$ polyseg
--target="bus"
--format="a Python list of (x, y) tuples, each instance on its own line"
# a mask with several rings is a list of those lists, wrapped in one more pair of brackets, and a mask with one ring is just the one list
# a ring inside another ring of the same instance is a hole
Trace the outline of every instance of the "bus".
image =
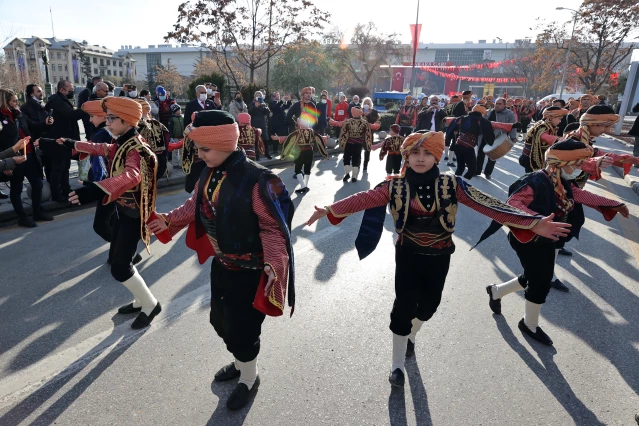
[(409, 92), (402, 92), (392, 91), (390, 92), (374, 92), (372, 100), (375, 109), (381, 113), (386, 111), (386, 105), (389, 103), (393, 103), (394, 105), (393, 109), (399, 109), (405, 102), (405, 97), (411, 93)]

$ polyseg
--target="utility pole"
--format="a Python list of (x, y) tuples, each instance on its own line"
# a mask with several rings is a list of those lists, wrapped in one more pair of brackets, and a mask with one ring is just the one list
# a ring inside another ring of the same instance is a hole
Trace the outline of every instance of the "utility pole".
[(417, 9), (416, 20), (414, 34), (414, 41), (415, 45), (410, 47), (414, 48), (413, 49), (412, 68), (411, 79), (410, 92), (411, 96), (412, 96), (416, 80), (416, 75), (415, 71), (416, 65), (416, 54), (419, 41), (418, 38), (418, 32), (419, 10), (420, 0), (418, 0)]
[(573, 9), (561, 7), (557, 7), (556, 10), (568, 10), (572, 11), (574, 16), (573, 21), (573, 25), (568, 47), (565, 57), (565, 62), (562, 77), (559, 99), (561, 99), (564, 91), (565, 80), (568, 66), (569, 64), (569, 60), (571, 49), (572, 41), (574, 34), (574, 32), (578, 15), (579, 12)]
[[(272, 44), (271, 36), (272, 18), (272, 12), (273, 0), (269, 0), (269, 18), (268, 49), (267, 53), (266, 76), (266, 81), (265, 88), (268, 93), (269, 86), (270, 66), (270, 60), (271, 56), (270, 51)], [(266, 97), (266, 92), (265, 95)]]

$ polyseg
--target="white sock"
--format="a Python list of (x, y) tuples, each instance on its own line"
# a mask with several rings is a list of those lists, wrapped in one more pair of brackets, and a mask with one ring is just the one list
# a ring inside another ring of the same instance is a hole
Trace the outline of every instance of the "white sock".
[(351, 166), (349, 165), (344, 165), (344, 169), (345, 175), (349, 174), (351, 170)]
[(542, 305), (533, 303), (527, 300), (526, 301), (525, 308), (525, 312), (524, 323), (532, 332), (536, 332), (539, 320), (540, 313)]
[(492, 287), (492, 295), (494, 300), (500, 299), (505, 296), (513, 292), (524, 290), (524, 289), (519, 282), (519, 277), (515, 277), (509, 281)]
[(357, 178), (359, 170), (359, 167), (353, 167), (353, 172), (352, 177)]
[(308, 186), (308, 182), (309, 182), (310, 175), (305, 175), (304, 178), (304, 184), (306, 188)]
[(409, 336), (410, 342), (415, 343), (416, 334), (419, 332), (424, 322), (416, 318), (415, 317), (412, 321), (412, 325), (411, 332)]
[(300, 185), (301, 189), (304, 189), (306, 186), (304, 180), (304, 176), (301, 172), (300, 174), (297, 174), (296, 176)]
[(392, 346), (392, 359), (391, 372), (392, 372), (399, 368), (405, 373), (405, 367), (404, 365), (405, 361), (408, 338), (408, 336), (400, 336), (393, 333)]
[(257, 378), (258, 372), (257, 366), (258, 356), (254, 360), (247, 362), (242, 362), (236, 359), (235, 362), (236, 365), (239, 369), (241, 374), (238, 383), (244, 383), (248, 387), (249, 391), (253, 386)]
[(141, 276), (134, 266), (134, 275), (126, 281), (122, 283), (133, 295), (137, 303), (141, 304), (142, 310), (145, 314), (149, 315), (156, 306), (158, 302), (149, 289)]
[(553, 269), (553, 277), (552, 279), (553, 281), (557, 279), (556, 274), (556, 266), (558, 254), (560, 250), (561, 249), (556, 248), (555, 251), (555, 263)]

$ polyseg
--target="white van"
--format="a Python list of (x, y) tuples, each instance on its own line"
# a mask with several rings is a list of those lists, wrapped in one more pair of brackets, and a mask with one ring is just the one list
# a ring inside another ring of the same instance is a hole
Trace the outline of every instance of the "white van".
[(560, 99), (566, 101), (570, 98), (577, 99), (581, 97), (585, 93), (566, 93), (564, 92), (561, 97), (561, 98), (560, 97), (558, 93), (548, 95), (539, 100), (538, 103), (544, 102), (549, 100), (552, 98)]

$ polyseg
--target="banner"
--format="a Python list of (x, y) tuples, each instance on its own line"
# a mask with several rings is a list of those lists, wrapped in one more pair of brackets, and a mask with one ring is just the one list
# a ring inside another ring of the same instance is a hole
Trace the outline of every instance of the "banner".
[(415, 29), (415, 24), (410, 24), (411, 35), (412, 41), (413, 55), (415, 55), (417, 50), (421, 31), (422, 25), (423, 24), (418, 24), (417, 27), (417, 32)]
[(433, 68), (441, 70), (466, 70), (489, 69), (494, 69), (513, 64), (518, 61), (524, 61), (529, 58), (525, 57), (524, 58), (514, 59), (510, 59), (497, 62), (492, 62), (466, 65), (462, 66), (448, 65), (425, 65), (429, 68)]
[(79, 77), (79, 65), (78, 60), (74, 60), (72, 61), (73, 73), (74, 81), (76, 84), (80, 82)]
[(481, 77), (461, 76), (454, 73), (447, 73), (443, 72), (427, 67), (421, 67), (422, 70), (432, 73), (438, 76), (443, 77), (450, 80), (459, 80), (473, 82), (496, 83), (523, 83), (529, 80), (526, 78), (507, 78), (485, 77)]
[(391, 91), (403, 92), (404, 78), (404, 69), (402, 68), (396, 68), (395, 70), (394, 68), (394, 73), (392, 78)]

